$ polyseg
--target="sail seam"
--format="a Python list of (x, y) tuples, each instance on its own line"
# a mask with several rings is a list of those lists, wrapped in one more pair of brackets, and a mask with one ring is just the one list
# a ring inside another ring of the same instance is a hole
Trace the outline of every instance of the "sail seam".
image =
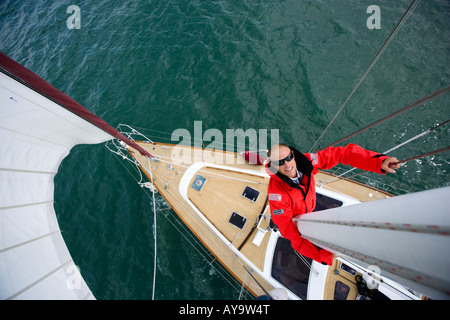
[(73, 261), (70, 259), (45, 275), (29, 285), (22, 289), (6, 299), (7, 300), (11, 300), (22, 294), (26, 291), (37, 285), (37, 284), (41, 282), (55, 273)]
[(20, 169), (4, 168), (0, 168), (0, 171), (9, 172), (17, 172), (24, 173), (41, 174), (56, 175), (57, 173), (58, 172), (44, 171), (26, 170)]
[(5, 252), (19, 247), (25, 245), (42, 239), (50, 236), (56, 233), (59, 233), (60, 231), (61, 230), (57, 230), (40, 236), (23, 242), (17, 244), (0, 250), (0, 254), (4, 253)]
[(27, 137), (35, 139), (37, 141), (49, 143), (50, 145), (54, 145), (59, 146), (65, 148), (68, 146), (57, 142), (40, 137), (34, 136), (25, 132), (18, 131), (8, 128), (4, 127), (0, 127), (1, 130), (9, 131), (15, 134), (21, 135)]
[(5, 210), (19, 208), (31, 206), (40, 205), (49, 203), (53, 203), (54, 202), (53, 200), (49, 200), (47, 201), (39, 202), (23, 204), (11, 206), (0, 207), (0, 210)]

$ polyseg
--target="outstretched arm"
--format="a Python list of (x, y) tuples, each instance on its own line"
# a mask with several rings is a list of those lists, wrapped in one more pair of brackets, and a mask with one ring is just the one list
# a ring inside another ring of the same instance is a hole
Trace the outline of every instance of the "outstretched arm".
[(398, 160), (379, 153), (364, 149), (356, 144), (350, 144), (344, 147), (330, 147), (324, 150), (319, 151), (316, 155), (310, 153), (309, 156), (312, 160), (317, 159), (317, 160), (313, 162), (314, 167), (318, 169), (328, 169), (335, 166), (339, 163), (352, 166), (364, 170), (384, 174), (387, 172), (394, 173), (399, 166), (399, 164), (395, 164)]

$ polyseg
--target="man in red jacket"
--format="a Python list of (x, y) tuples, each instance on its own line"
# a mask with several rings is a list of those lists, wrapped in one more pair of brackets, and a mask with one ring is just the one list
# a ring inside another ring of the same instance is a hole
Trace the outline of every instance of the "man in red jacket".
[(284, 238), (289, 239), (293, 248), (301, 254), (323, 264), (332, 265), (333, 254), (316, 246), (301, 236), (292, 218), (298, 215), (312, 212), (316, 206), (316, 199), (314, 175), (318, 173), (318, 169), (329, 169), (339, 163), (382, 174), (386, 174), (386, 172), (395, 173), (395, 169), (399, 168), (398, 160), (372, 151), (366, 150), (354, 144), (350, 144), (345, 147), (332, 147), (313, 153), (303, 154), (294, 148), (283, 144), (276, 144), (270, 149), (268, 154), (269, 160), (265, 167), (271, 176), (268, 189), (268, 197), (273, 221), (277, 226)]

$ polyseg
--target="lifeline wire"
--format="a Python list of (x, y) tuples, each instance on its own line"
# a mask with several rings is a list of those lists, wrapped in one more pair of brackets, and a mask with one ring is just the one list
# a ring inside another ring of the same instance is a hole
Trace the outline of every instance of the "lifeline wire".
[(317, 147), (331, 126), (342, 111), (348, 102), (359, 87), (378, 60), (389, 44), (401, 28), (406, 20), (417, 6), (420, 2), (420, 0), (414, 0), (410, 5), (391, 33), (379, 51), (354, 88), (334, 117), (316, 142), (309, 151), (309, 153), (313, 152)]

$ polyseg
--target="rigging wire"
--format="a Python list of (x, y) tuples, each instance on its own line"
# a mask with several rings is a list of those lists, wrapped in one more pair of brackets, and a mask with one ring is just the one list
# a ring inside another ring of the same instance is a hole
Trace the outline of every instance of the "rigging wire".
[(450, 150), (450, 146), (448, 147), (442, 148), (437, 150), (426, 153), (416, 156), (406, 159), (399, 161), (393, 164), (399, 164), (404, 163), (421, 158), (432, 155), (444, 152)]
[[(237, 143), (237, 147), (235, 143), (226, 143), (226, 141), (222, 144), (223, 148), (210, 148), (209, 145), (203, 148), (207, 150), (227, 151), (234, 152), (235, 148), (237, 149), (236, 153), (239, 153), (239, 150), (260, 153), (267, 153), (267, 147), (263, 148), (259, 147), (255, 149), (251, 148), (244, 148), (246, 147), (245, 143), (241, 144)], [(157, 138), (159, 142), (163, 142), (160, 140), (166, 140), (173, 144), (177, 142), (177, 140), (172, 139), (173, 132), (168, 132), (151, 129), (146, 128), (142, 127), (133, 126), (134, 129), (138, 129), (144, 132), (154, 132), (161, 135), (151, 135), (147, 134), (146, 137), (153, 137)], [(192, 139), (195, 146), (195, 142), (201, 142), (204, 147), (205, 141), (203, 138), (195, 137), (191, 137), (189, 134), (189, 139)], [(170, 136), (170, 137), (161, 136), (163, 135)], [(211, 142), (209, 139), (205, 142)]]
[[(406, 159), (400, 161), (393, 164), (399, 164), (404, 163), (421, 158), (440, 153), (450, 150), (450, 146), (448, 147), (442, 148), (437, 150), (426, 153), (419, 155)], [(364, 171), (359, 173), (358, 173), (345, 178), (341, 177), (342, 175), (334, 179), (324, 183), (322, 184), (325, 185), (332, 183), (341, 179), (350, 179), (352, 178), (367, 173)], [(345, 174), (350, 172), (354, 170), (353, 169), (343, 173)]]
[[(406, 141), (384, 152), (383, 153), (383, 154), (387, 154), (411, 142), (435, 130), (449, 122), (450, 122), (450, 119), (433, 127), (411, 138)], [(333, 179), (322, 184), (324, 184), (324, 185), (332, 183), (340, 180), (343, 179), (343, 176), (357, 169), (359, 169), (355, 167), (349, 170), (348, 170), (341, 174), (337, 176)], [(366, 171), (359, 173), (346, 178), (347, 179), (363, 174)]]
[(450, 91), (450, 84), (449, 86), (444, 87), (429, 95), (409, 105), (389, 115), (369, 125), (349, 135), (329, 145), (324, 149), (328, 148), (357, 135), (384, 122), (393, 118), (399, 115), (416, 107), (425, 103)]
[(327, 132), (354, 94), (378, 60), (382, 54), (386, 49), (395, 36), (400, 30), (403, 25), (407, 19), (418, 5), (420, 2), (420, 0), (414, 0), (410, 5), (393, 30), (379, 51), (354, 88), (343, 104), (333, 118), (321, 135), (309, 151), (309, 153), (313, 152), (317, 147), (320, 143)]
[(239, 295), (238, 300), (242, 300), (243, 295), (245, 287), (245, 285), (247, 277), (247, 273), (245, 273), (241, 288)]
[(274, 300), (272, 296), (270, 294), (257, 280), (253, 275), (249, 269), (248, 271), (248, 268), (244, 265), (242, 264), (243, 267), (251, 277), (264, 292), (267, 295), (273, 300)]
[[(105, 145), (111, 152), (120, 156), (125, 160), (127, 160), (139, 167), (136, 158), (130, 159), (122, 150), (128, 153), (125, 144), (119, 143), (119, 145), (113, 142), (112, 146), (116, 148), (118, 151), (112, 149), (112, 147), (109, 147), (108, 143)], [(189, 169), (189, 166), (181, 163), (191, 164), (195, 164), (195, 150), (194, 153), (194, 160), (189, 160), (182, 158), (175, 160), (171, 157), (167, 157), (160, 155), (157, 160), (169, 164), (173, 164), (176, 162), (181, 162), (176, 165), (181, 168)], [(203, 172), (212, 175), (236, 181), (239, 181), (254, 184), (262, 184), (263, 182), (252, 181), (224, 175), (214, 172), (206, 171), (200, 168), (199, 172)], [(128, 125), (120, 124), (118, 130), (121, 126), (125, 126), (132, 130), (130, 133), (120, 131), (130, 139), (134, 141), (132, 135), (139, 135), (143, 137), (149, 141), (154, 143), (144, 135)], [(201, 152), (209, 152), (214, 150), (206, 149), (202, 149)], [(213, 151), (224, 152), (226, 151), (220, 150), (215, 150)], [(227, 160), (222, 158), (221, 158), (222, 161)], [(137, 169), (139, 172), (140, 174), (140, 169)], [(141, 174), (141, 181), (143, 180)], [(202, 153), (202, 157), (204, 156)]]

